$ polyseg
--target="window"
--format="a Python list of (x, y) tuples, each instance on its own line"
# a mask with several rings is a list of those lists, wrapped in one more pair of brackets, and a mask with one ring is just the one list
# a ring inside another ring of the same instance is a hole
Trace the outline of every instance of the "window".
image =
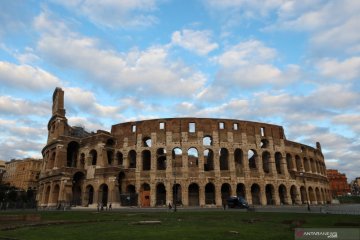
[(189, 123), (189, 132), (191, 133), (195, 133), (196, 127), (195, 123)]
[(238, 125), (239, 124), (235, 123), (233, 125), (233, 130), (238, 130)]
[(263, 127), (261, 127), (260, 131), (261, 129), (261, 136), (265, 136), (265, 128)]
[(219, 129), (224, 129), (224, 122), (220, 122), (219, 125)]
[(132, 125), (132, 131), (133, 133), (136, 132), (136, 125)]
[(165, 129), (165, 123), (164, 122), (160, 122), (159, 125), (159, 129), (161, 130)]

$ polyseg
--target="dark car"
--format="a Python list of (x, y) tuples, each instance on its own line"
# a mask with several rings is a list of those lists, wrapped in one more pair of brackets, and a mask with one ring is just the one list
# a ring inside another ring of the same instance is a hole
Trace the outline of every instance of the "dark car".
[(239, 196), (232, 196), (227, 199), (227, 204), (229, 208), (244, 208), (248, 209), (249, 207), (248, 203), (246, 201), (243, 197)]

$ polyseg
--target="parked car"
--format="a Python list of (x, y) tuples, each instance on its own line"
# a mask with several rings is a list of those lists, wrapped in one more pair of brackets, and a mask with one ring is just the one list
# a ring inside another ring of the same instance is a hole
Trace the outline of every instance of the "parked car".
[(248, 209), (249, 207), (248, 203), (246, 201), (243, 197), (239, 196), (232, 196), (228, 198), (227, 201), (228, 208), (244, 208)]

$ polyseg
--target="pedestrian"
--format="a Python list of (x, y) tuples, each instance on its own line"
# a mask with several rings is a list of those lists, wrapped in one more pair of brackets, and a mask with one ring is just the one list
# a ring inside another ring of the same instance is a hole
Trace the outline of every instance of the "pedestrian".
[(112, 210), (112, 204), (110, 202), (109, 206), (109, 210)]
[(169, 201), (168, 208), (170, 212), (172, 208), (172, 206), (170, 202)]

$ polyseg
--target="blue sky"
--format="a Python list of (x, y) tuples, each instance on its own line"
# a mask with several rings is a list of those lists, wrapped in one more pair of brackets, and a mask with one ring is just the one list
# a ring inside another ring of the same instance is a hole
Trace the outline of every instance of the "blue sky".
[(70, 125), (82, 125), (90, 132), (99, 129), (110, 130), (112, 124), (143, 119), (192, 116), (197, 117), (228, 118), (274, 123), (284, 126), (287, 139), (315, 146), (316, 141), (321, 142), (328, 168), (335, 168), (347, 174), (349, 180), (359, 176), (360, 168), (360, 30), (360, 1), (346, 0), (267, 0), (196, 0), (192, 1), (174, 0), (59, 0), (39, 1), (5, 0), (0, 2), (0, 159), (7, 160), (14, 158), (41, 157), (40, 151), (45, 144), (47, 135), (46, 125), (51, 113), (51, 98), (54, 88), (58, 86), (65, 90), (65, 104)]

